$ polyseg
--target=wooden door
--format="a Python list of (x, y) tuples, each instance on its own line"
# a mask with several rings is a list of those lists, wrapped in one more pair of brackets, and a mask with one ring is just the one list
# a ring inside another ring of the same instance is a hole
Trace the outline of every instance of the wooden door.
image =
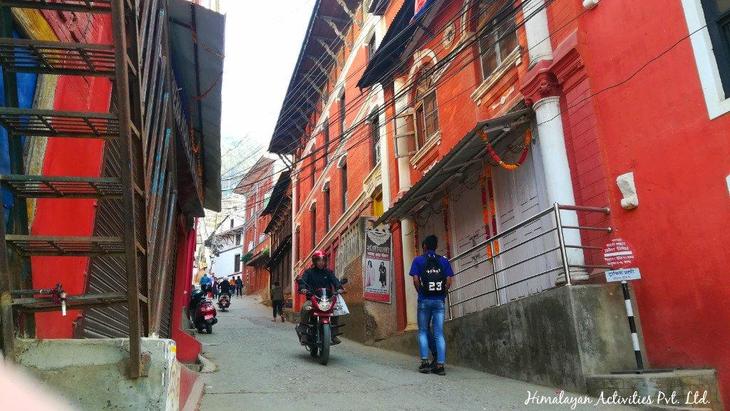
[[(548, 269), (552, 255), (535, 258), (523, 263), (518, 263), (547, 250), (553, 242), (553, 236), (549, 234), (521, 245), (519, 244), (553, 227), (549, 215), (514, 231), (500, 240), (500, 254), (495, 260), (496, 270), (504, 270), (497, 274), (497, 281), (501, 289), (499, 293), (501, 303), (509, 301), (542, 291), (553, 286), (555, 277), (555, 272), (526, 281), (526, 279)], [(498, 230), (501, 233), (515, 226), (547, 208), (548, 204), (545, 198), (543, 179), (538, 173), (543, 171), (538, 156), (533, 149), (524, 164), (516, 170), (510, 171), (498, 167), (494, 167), (495, 199)]]
[[(483, 246), (453, 261), (452, 267), (457, 274), (454, 279), (453, 288), (461, 287), (466, 284), (473, 283), (452, 293), (450, 297), (451, 313), (455, 318), (468, 313), (479, 311), (497, 304), (495, 280), (491, 275), (493, 271), (493, 265), (491, 261), (487, 261), (487, 247)], [(487, 239), (487, 233), (483, 219), (482, 190), (478, 174), (472, 178), (467, 178), (467, 183), (453, 189), (449, 196), (450, 212), (450, 226), (453, 240), (452, 247), (452, 255), (456, 257), (473, 248)]]

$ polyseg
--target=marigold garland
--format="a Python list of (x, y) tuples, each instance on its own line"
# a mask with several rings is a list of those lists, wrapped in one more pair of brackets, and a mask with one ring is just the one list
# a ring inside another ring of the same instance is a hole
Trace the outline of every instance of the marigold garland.
[(480, 136), (487, 146), (487, 151), (491, 158), (501, 167), (507, 170), (512, 171), (516, 169), (524, 163), (527, 157), (532, 138), (531, 130), (527, 128), (523, 141), (523, 149), (521, 155), (516, 163), (507, 163), (502, 160), (496, 152), (489, 141), (486, 131), (480, 130)]

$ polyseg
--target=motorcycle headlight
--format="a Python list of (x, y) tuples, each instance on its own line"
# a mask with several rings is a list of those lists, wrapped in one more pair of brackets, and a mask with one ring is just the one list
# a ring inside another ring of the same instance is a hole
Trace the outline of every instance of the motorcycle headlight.
[(332, 306), (332, 301), (329, 299), (322, 299), (318, 301), (318, 305), (321, 311), (328, 311)]

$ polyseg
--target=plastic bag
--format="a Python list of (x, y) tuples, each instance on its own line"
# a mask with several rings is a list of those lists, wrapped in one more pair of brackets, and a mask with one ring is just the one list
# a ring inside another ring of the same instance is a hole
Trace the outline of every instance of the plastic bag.
[(350, 313), (342, 295), (338, 295), (336, 304), (333, 313), (334, 316), (342, 316), (347, 315)]

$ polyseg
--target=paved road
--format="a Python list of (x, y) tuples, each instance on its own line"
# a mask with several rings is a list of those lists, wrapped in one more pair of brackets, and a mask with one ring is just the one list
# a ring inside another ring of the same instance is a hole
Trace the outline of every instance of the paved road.
[[(347, 341), (332, 348), (329, 365), (325, 367), (316, 362), (298, 342), (292, 323), (271, 322), (269, 309), (248, 298), (234, 299), (231, 312), (219, 314), (219, 320), (212, 335), (199, 335), (206, 356), (218, 365), (218, 371), (206, 375), (206, 386), (200, 409), (204, 411), (248, 410), (440, 410), (444, 409), (475, 410), (571, 410), (570, 405), (525, 405), (528, 391), (536, 392), (555, 399), (555, 390), (500, 377), (464, 368), (447, 366), (446, 377), (419, 374), (415, 369), (419, 363), (416, 358)], [(576, 409), (596, 409), (601, 407), (579, 405)], [(612, 406), (603, 409), (617, 410), (630, 408)]]

